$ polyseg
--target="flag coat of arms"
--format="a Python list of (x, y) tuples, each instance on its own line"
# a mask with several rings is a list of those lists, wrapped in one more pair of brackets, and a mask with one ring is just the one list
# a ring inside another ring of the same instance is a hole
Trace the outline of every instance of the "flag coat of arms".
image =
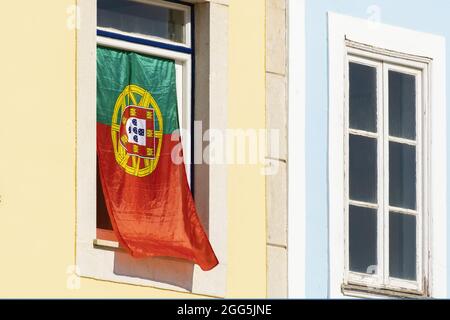
[(217, 265), (218, 261), (200, 222), (188, 183), (184, 163), (177, 164), (172, 161), (172, 151), (181, 141), (172, 141), (172, 133), (179, 129), (176, 83), (175, 62), (171, 60), (141, 55), (136, 53), (97, 47), (97, 152), (99, 167), (99, 173), (106, 205), (114, 231), (121, 245), (133, 256), (137, 258), (159, 256), (173, 257), (188, 260), (199, 265), (204, 270), (210, 270)]

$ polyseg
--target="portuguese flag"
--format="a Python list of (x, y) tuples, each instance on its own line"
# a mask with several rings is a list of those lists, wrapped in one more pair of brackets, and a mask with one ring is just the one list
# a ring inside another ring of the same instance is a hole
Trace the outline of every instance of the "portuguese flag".
[(189, 260), (197, 264), (204, 270), (209, 270), (215, 267), (218, 262), (196, 212), (196, 208), (188, 185), (184, 163), (172, 160), (173, 150), (180, 150), (181, 139), (172, 140), (172, 133), (179, 129), (176, 86), (175, 61), (142, 55), (136, 53), (97, 47), (97, 150), (100, 178), (109, 215), (115, 233), (121, 245), (135, 258), (158, 256), (174, 257)]

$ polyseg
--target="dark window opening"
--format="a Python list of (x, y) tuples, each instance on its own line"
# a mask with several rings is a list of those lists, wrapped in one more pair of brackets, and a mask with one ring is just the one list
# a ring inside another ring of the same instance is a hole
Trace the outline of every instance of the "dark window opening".
[(99, 169), (98, 160), (97, 161), (97, 176), (96, 181), (97, 185), (96, 198), (96, 208), (97, 212), (96, 219), (96, 223), (97, 229), (112, 230), (113, 230), (109, 215), (107, 209), (105, 201), (99, 173)]

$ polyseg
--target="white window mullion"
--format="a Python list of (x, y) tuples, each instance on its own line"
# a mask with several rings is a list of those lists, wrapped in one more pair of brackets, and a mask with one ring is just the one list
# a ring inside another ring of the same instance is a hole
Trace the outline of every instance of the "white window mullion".
[(383, 112), (382, 146), (383, 144), (382, 153), (382, 163), (383, 173), (382, 177), (383, 185), (383, 203), (382, 214), (383, 224), (381, 228), (383, 247), (383, 282), (385, 286), (389, 281), (389, 137), (389, 71), (387, 66), (383, 62), (382, 73), (383, 82), (382, 86), (383, 90), (382, 108)]
[(379, 133), (374, 133), (366, 131), (355, 129), (353, 129), (349, 128), (348, 130), (350, 134), (355, 135), (357, 135), (365, 137), (373, 138), (377, 139), (379, 137), (378, 134)]
[(384, 258), (384, 233), (383, 229), (384, 221), (384, 211), (385, 201), (383, 192), (384, 186), (384, 169), (383, 165), (384, 159), (383, 160), (384, 150), (384, 118), (383, 101), (384, 97), (383, 80), (383, 66), (380, 62), (377, 68), (377, 130), (378, 134), (377, 147), (377, 182), (378, 204), (379, 204), (377, 214), (377, 248), (378, 270), (378, 285), (380, 286), (383, 284), (385, 271)]

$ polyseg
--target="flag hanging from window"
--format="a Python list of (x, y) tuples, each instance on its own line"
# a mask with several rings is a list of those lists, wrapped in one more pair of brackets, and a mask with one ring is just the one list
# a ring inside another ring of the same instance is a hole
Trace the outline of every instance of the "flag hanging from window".
[(176, 83), (175, 63), (171, 60), (141, 55), (136, 53), (97, 47), (97, 151), (100, 175), (105, 201), (114, 231), (121, 245), (134, 257), (166, 256), (189, 260), (197, 264), (204, 270), (209, 270), (215, 267), (218, 262), (199, 219), (188, 183), (184, 163), (176, 164), (172, 159), (172, 151), (181, 141), (172, 141), (172, 133), (179, 129)]

